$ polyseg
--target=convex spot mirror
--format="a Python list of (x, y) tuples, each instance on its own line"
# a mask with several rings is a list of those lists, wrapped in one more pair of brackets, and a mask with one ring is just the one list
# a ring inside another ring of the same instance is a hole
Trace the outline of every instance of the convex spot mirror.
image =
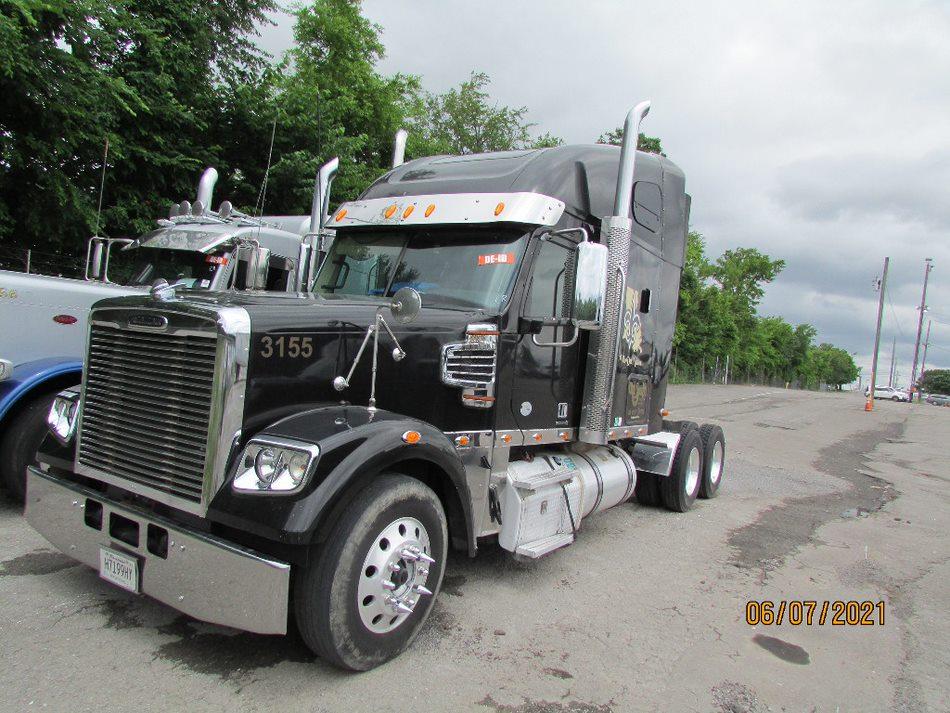
[(417, 317), (421, 309), (422, 301), (419, 292), (412, 288), (408, 287), (403, 287), (394, 294), (390, 306), (390, 310), (395, 320), (402, 324), (407, 324), (413, 322)]

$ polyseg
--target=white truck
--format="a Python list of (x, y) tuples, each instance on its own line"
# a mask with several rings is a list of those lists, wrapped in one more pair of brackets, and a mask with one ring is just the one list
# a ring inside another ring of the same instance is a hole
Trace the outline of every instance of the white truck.
[(94, 237), (89, 241), (84, 279), (71, 279), (0, 270), (0, 484), (18, 501), (23, 499), (25, 470), (46, 430), (45, 420), (57, 392), (80, 383), (88, 329), (88, 314), (93, 304), (105, 298), (144, 293), (162, 280), (179, 289), (202, 290), (248, 289), (296, 292), (308, 285), (326, 249), (330, 232), (323, 228), (328, 207), (330, 186), (340, 161), (334, 158), (317, 172), (311, 215), (251, 217), (236, 210), (225, 200), (216, 212), (209, 209), (218, 174), (214, 168), (207, 168), (200, 179), (195, 203), (186, 200), (172, 206), (169, 217), (158, 221), (160, 227), (133, 240)]

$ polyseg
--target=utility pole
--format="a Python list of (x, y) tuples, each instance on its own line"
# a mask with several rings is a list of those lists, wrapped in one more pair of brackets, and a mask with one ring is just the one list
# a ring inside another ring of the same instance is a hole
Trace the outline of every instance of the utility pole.
[(877, 285), (880, 293), (876, 327), (876, 331), (872, 361), (872, 366), (867, 399), (865, 406), (865, 411), (869, 412), (873, 410), (873, 403), (877, 372), (878, 355), (886, 284), (889, 262), (889, 257), (885, 257), (882, 276)]
[(912, 402), (913, 400), (913, 391), (917, 375), (917, 369), (919, 352), (922, 332), (924, 313), (926, 309), (926, 296), (929, 274), (932, 268), (932, 258), (925, 258), (925, 275), (924, 279), (921, 303), (919, 309), (920, 313), (919, 315), (915, 349), (909, 389), (909, 395)]
[(895, 364), (896, 340), (896, 335), (893, 339), (892, 346), (891, 362), (890, 366), (888, 386), (893, 387), (894, 374)]
[(928, 320), (928, 325), (924, 344), (924, 348), (921, 367), (921, 378), (925, 372), (927, 353), (932, 320)]

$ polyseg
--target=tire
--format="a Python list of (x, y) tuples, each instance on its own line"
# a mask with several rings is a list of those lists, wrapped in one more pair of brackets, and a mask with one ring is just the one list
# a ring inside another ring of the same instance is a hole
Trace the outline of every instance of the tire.
[(28, 402), (7, 425), (4, 433), (0, 439), (0, 481), (12, 499), (20, 503), (24, 502), (26, 487), (26, 467), (35, 462), (36, 453), (47, 433), (46, 418), (57, 393), (49, 393)]
[(896, 395), (892, 397), (892, 401), (897, 402), (901, 401), (901, 398), (898, 396)]
[(721, 482), (724, 470), (725, 442), (723, 431), (718, 425), (705, 424), (700, 427), (699, 433), (703, 446), (702, 474), (699, 492), (699, 498), (708, 499), (716, 496)]
[(683, 432), (674, 457), (670, 475), (660, 479), (660, 495), (664, 506), (671, 511), (684, 512), (691, 508), (698, 494), (701, 482), (702, 466), (702, 442), (698, 429), (686, 428)]
[[(298, 630), (306, 645), (320, 657), (341, 668), (359, 671), (369, 670), (399, 655), (413, 640), (430, 612), (441, 583), (446, 561), (448, 536), (445, 512), (436, 494), (424, 484), (407, 476), (391, 473), (378, 476), (371, 485), (357, 495), (330, 533), (322, 551), (297, 576), (294, 586), (294, 609)], [(415, 545), (433, 561), (427, 565), (424, 560), (406, 560), (399, 555)], [(395, 595), (411, 607), (409, 613), (398, 613), (386, 600)], [(397, 584), (396, 591), (388, 591), (381, 585), (383, 581)], [(386, 572), (389, 563), (401, 566), (398, 572)], [(424, 586), (429, 593), (411, 590), (414, 585)], [(409, 525), (404, 533), (399, 525)]]
[(663, 420), (662, 425), (664, 431), (675, 433), (683, 433), (687, 430), (695, 430), (699, 429), (699, 425), (695, 422), (687, 420)]
[(658, 475), (643, 473), (638, 473), (635, 488), (635, 496), (638, 502), (645, 506), (658, 506), (660, 501)]

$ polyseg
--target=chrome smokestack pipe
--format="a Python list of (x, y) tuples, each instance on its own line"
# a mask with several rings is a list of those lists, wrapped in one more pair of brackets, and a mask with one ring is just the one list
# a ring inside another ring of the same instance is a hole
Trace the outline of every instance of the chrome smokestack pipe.
[(652, 103), (648, 100), (639, 103), (629, 111), (624, 124), (624, 136), (622, 145), (619, 171), (613, 211), (614, 216), (626, 217), (630, 213), (635, 172), (635, 160), (640, 124), (643, 118), (649, 113)]
[(615, 420), (624, 418), (613, 405), (621, 331), (621, 321), (625, 310), (626, 286), (633, 221), (630, 216), (640, 121), (650, 110), (650, 101), (645, 101), (636, 105), (627, 115), (624, 128), (614, 205), (614, 215), (603, 217), (601, 225), (600, 242), (608, 246), (608, 279), (602, 326), (599, 332), (592, 332), (589, 344), (579, 440), (586, 443), (607, 444), (610, 429), (619, 425)]
[(200, 201), (205, 210), (210, 209), (213, 194), (213, 190), (218, 178), (218, 173), (215, 168), (209, 167), (203, 173), (199, 181), (197, 193), (196, 202)]
[(401, 128), (396, 132), (394, 141), (392, 163), (392, 168), (396, 168), (404, 163), (405, 157), (406, 146), (408, 135), (407, 130)]
[(310, 226), (309, 232), (316, 235), (323, 228), (328, 208), (331, 184), (339, 168), (339, 158), (335, 157), (318, 169), (315, 181), (312, 204)]
[(312, 283), (316, 270), (319, 265), (319, 258), (323, 245), (323, 232), (328, 210), (331, 185), (339, 167), (339, 158), (335, 157), (319, 168), (315, 180), (310, 219), (309, 230), (301, 242), (299, 254), (296, 287), (297, 291), (307, 290)]

